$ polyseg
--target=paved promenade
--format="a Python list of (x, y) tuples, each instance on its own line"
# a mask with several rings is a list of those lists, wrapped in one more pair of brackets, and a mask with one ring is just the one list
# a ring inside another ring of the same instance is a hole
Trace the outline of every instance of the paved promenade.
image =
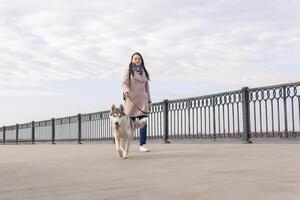
[(39, 144), (35, 145), (0, 145), (0, 200), (100, 200), (104, 199), (111, 200), (161, 200), (165, 199), (180, 200), (214, 200), (218, 199), (243, 200), (300, 200), (300, 144), (148, 144), (152, 151), (147, 153), (138, 152), (136, 144), (131, 145), (130, 156), (128, 160), (123, 160), (118, 157), (113, 144), (60, 144), (54, 145)]

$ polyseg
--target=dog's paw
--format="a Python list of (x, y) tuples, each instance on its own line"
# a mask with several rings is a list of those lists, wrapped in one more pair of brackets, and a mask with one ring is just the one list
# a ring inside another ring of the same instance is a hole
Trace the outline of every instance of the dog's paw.
[(125, 155), (124, 154), (123, 159), (128, 159), (128, 157), (129, 156)]

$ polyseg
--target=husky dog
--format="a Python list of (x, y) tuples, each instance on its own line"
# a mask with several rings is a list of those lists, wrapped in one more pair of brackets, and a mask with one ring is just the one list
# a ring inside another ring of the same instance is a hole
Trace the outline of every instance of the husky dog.
[(116, 149), (120, 157), (124, 159), (128, 159), (128, 156), (131, 139), (133, 135), (135, 130), (141, 128), (145, 125), (146, 121), (146, 119), (144, 118), (140, 120), (135, 121), (131, 120), (129, 116), (124, 113), (124, 108), (122, 104), (118, 109), (115, 105), (112, 105), (109, 116), (113, 130), (114, 137), (115, 141)]

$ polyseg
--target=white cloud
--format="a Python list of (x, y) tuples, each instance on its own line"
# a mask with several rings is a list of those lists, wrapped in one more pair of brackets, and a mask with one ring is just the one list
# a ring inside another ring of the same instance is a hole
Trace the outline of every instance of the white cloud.
[(243, 1), (242, 5), (238, 0), (224, 1), (172, 1), (158, 0), (149, 2), (133, 1), (112, 1), (108, 2), (92, 1), (85, 2), (79, 1), (53, 1), (49, 2), (21, 1), (15, 0), (0, 4), (0, 63), (0, 85), (40, 85), (50, 81), (77, 79), (94, 79), (111, 78), (115, 72), (119, 72), (128, 65), (130, 54), (134, 51), (139, 51), (143, 53), (152, 78), (166, 80), (171, 79), (228, 84), (250, 84), (254, 83), (267, 84), (279, 81), (296, 81), (295, 70), (299, 73), (299, 68), (292, 71), (287, 70), (285, 66), (300, 65), (300, 25), (299, 2), (291, 0), (285, 1)]

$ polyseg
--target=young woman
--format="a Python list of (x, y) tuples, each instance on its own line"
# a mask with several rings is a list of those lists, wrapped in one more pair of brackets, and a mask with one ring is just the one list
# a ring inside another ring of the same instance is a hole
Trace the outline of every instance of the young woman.
[[(124, 106), (124, 110), (125, 114), (129, 115), (133, 120), (137, 119), (141, 119), (148, 116), (150, 112), (151, 102), (149, 87), (149, 74), (145, 67), (143, 58), (140, 53), (136, 52), (131, 56), (131, 60), (128, 68), (125, 72), (123, 78), (122, 86), (123, 92), (123, 98), (125, 101)], [(145, 147), (147, 136), (147, 124), (140, 130), (140, 142), (139, 151), (143, 152), (147, 152), (150, 150)]]

